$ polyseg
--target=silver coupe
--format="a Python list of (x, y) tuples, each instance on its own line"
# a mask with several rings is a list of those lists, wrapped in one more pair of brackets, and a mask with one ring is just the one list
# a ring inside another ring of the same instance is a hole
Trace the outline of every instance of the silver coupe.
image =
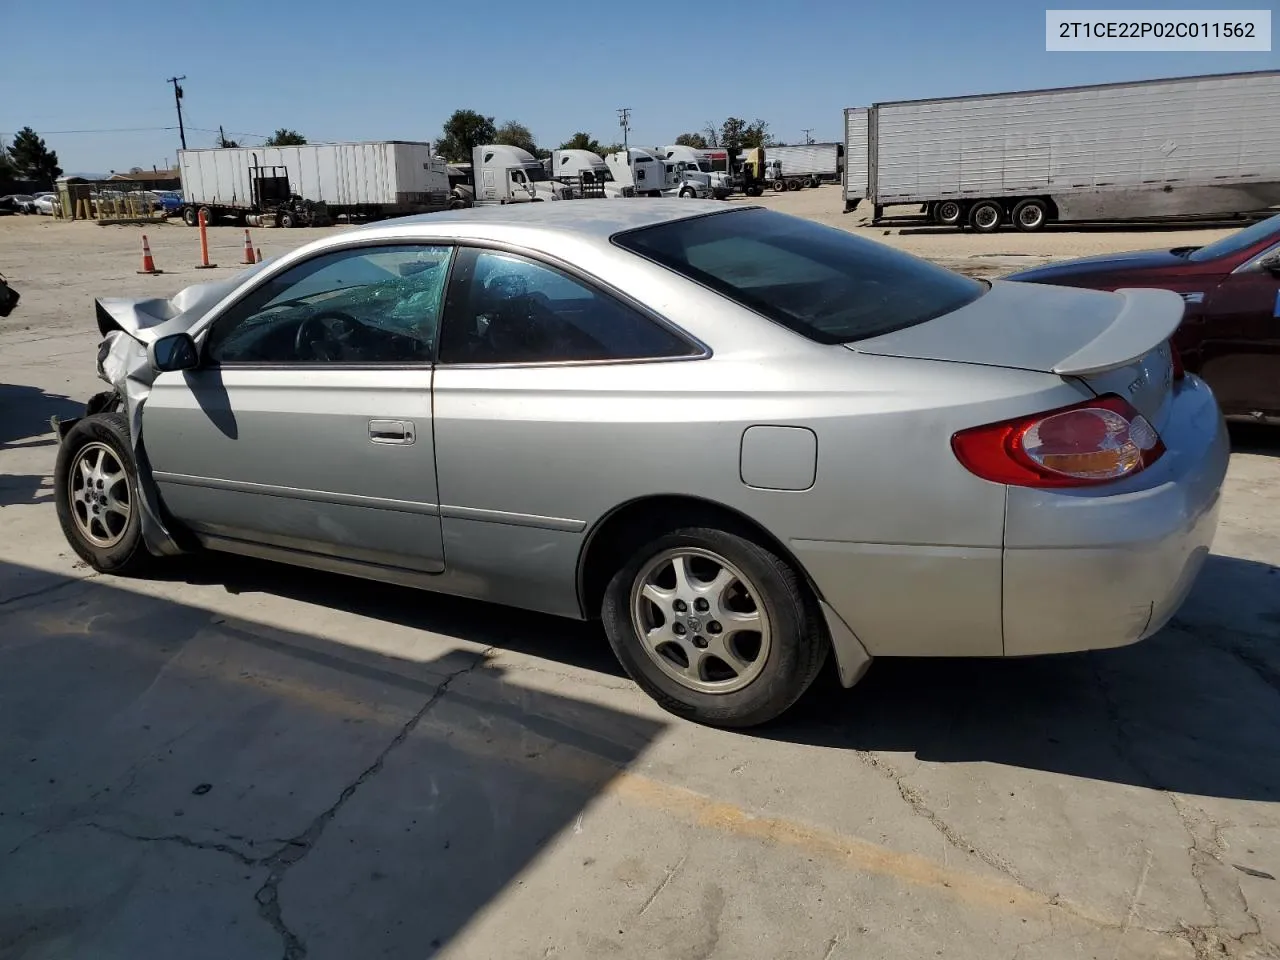
[(136, 573), (159, 557), (201, 548), (262, 557), (577, 618), (598, 618), (626, 672), (667, 710), (699, 722), (742, 727), (773, 719), (800, 698), (831, 654), (843, 684), (853, 686), (875, 656), (1014, 656), (1113, 647), (1146, 638), (1169, 620), (1189, 590), (1214, 536), (1229, 445), (1212, 391), (1182, 369), (1168, 342), (1184, 312), (1177, 294), (1152, 289), (1108, 293), (971, 279), (846, 232), (756, 207), (685, 201), (586, 200), (477, 209), (390, 221), (329, 236), (226, 280), (187, 288), (172, 298), (99, 299), (99, 374), (109, 385), (77, 420), (61, 421), (56, 483), (60, 522), (74, 550), (100, 572)]

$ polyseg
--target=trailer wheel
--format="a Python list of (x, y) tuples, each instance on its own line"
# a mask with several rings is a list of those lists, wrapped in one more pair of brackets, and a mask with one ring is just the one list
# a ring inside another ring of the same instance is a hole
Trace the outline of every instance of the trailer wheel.
[(992, 233), (999, 229), (1003, 216), (1003, 211), (998, 203), (989, 200), (977, 202), (969, 211), (969, 224), (977, 233)]
[(216, 222), (215, 210), (212, 208), (207, 206), (200, 209), (204, 213), (206, 226), (213, 226)]
[(816, 189), (821, 186), (821, 181), (815, 177), (810, 179), (808, 186), (811, 188)]
[(959, 202), (952, 200), (938, 201), (934, 208), (934, 217), (937, 223), (947, 226), (955, 226), (962, 222), (963, 210)]
[(198, 226), (198, 212), (196, 208), (192, 207), (183, 207), (182, 217), (185, 224), (190, 227), (194, 227)]
[(1012, 214), (1013, 223), (1018, 230), (1025, 232), (1032, 232), (1040, 230), (1045, 224), (1048, 218), (1047, 208), (1043, 201), (1033, 198), (1020, 201), (1014, 208)]
[(797, 179), (793, 179), (788, 183), (788, 188), (793, 191), (797, 191), (803, 188), (804, 184), (804, 181)]
[(777, 192), (784, 192), (788, 189), (786, 182), (781, 179), (773, 181), (772, 187)]

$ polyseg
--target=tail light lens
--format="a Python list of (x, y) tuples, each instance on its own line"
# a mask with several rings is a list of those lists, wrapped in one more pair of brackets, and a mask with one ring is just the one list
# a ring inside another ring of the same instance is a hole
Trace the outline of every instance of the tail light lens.
[(1170, 340), (1169, 344), (1172, 373), (1172, 380), (1176, 382), (1185, 378), (1185, 370), (1182, 358), (1178, 349), (1174, 343)]
[(1079, 404), (1030, 416), (960, 431), (952, 437), (952, 448), (957, 458), (971, 473), (993, 482), (1032, 487), (1078, 487), (1104, 483), (1135, 474), (1153, 464), (1166, 450), (1153, 426), (1126, 401), (1117, 395), (1107, 395)]

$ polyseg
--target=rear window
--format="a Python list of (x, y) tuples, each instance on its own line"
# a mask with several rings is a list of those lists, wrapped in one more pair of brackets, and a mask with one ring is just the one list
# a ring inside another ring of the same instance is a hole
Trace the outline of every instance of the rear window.
[(852, 342), (893, 332), (947, 314), (979, 298), (988, 286), (891, 248), (838, 229), (764, 209), (749, 209), (669, 222), (622, 233), (613, 242), (716, 291), (735, 302), (816, 341), (831, 344)]

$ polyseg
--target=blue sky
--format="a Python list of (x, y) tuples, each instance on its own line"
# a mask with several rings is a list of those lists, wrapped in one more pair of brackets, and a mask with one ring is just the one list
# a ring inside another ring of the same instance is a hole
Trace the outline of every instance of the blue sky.
[[(774, 135), (795, 143), (807, 126), (818, 140), (839, 138), (842, 107), (879, 101), (1280, 67), (1280, 53), (1049, 53), (1044, 50), (1045, 4), (1016, 0), (900, 0), (864, 4), (849, 0), (756, 0), (662, 3), (387, 0), (356, 4), (334, 0), (244, 0), (122, 8), (114, 15), (102, 3), (71, 0), (52, 7), (4, 0), (5, 53), (0, 59), (0, 137), (29, 124), (44, 135), (67, 171), (121, 170), (171, 161), (178, 146), (177, 131), (149, 129), (176, 125), (170, 76), (186, 74), (184, 107), (189, 146), (212, 146), (218, 124), (247, 144), (281, 126), (297, 129), (313, 141), (381, 139), (435, 140), (447, 115), (458, 106), (527, 124), (542, 145), (554, 146), (580, 128), (607, 142), (620, 139), (615, 108), (632, 107), (632, 143), (656, 144), (729, 115), (767, 120)], [(1164, 8), (1227, 8), (1207, 3), (1175, 4), (1165, 0)], [(75, 133), (61, 131), (123, 129), (129, 132)], [(1075, 7), (1103, 8), (1096, 0)], [(1231, 7), (1267, 7), (1241, 1)]]

